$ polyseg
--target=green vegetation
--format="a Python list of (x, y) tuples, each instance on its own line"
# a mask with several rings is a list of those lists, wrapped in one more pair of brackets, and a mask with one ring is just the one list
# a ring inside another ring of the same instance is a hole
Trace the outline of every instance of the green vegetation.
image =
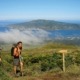
[(10, 28), (21, 29), (21, 30), (24, 29), (24, 30), (29, 28), (30, 30), (30, 28), (37, 29), (38, 27), (38, 29), (51, 30), (58, 30), (56, 29), (61, 30), (79, 30), (80, 29), (80, 25), (78, 24), (73, 24), (62, 22), (60, 22), (52, 20), (34, 20), (32, 21), (26, 22), (17, 24), (9, 25)]
[[(79, 46), (66, 45), (62, 44), (51, 43), (47, 44), (41, 47), (25, 49), (22, 54), (24, 58), (24, 72), (25, 76), (21, 77), (15, 78), (12, 71), (13, 71), (12, 56), (11, 58), (10, 51), (4, 51), (3, 49), (2, 54), (2, 65), (0, 67), (0, 80), (23, 80), (21, 79), (26, 80), (65, 80), (63, 79), (68, 80), (80, 80), (80, 54)], [(64, 73), (62, 69), (62, 53), (61, 55), (58, 51), (63, 49), (67, 49), (69, 51), (67, 52), (69, 53), (65, 54), (66, 68), (66, 72)]]
[(11, 80), (11, 78), (9, 78), (9, 77), (5, 71), (0, 67), (0, 80)]

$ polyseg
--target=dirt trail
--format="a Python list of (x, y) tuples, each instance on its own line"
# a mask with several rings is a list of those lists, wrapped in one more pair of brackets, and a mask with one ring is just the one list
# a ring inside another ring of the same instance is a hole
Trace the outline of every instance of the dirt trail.
[(59, 74), (55, 74), (57, 75), (46, 75), (39, 77), (41, 76), (37, 77), (26, 76), (15, 78), (12, 79), (15, 80), (80, 80), (80, 76), (78, 75), (79, 76), (76, 75), (72, 76), (74, 75), (70, 75), (64, 74), (66, 75)]

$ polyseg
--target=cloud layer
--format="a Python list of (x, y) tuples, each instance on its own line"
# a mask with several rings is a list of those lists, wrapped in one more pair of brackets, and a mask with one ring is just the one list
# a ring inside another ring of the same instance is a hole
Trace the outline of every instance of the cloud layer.
[(44, 42), (44, 41), (49, 39), (49, 35), (50, 33), (44, 30), (38, 29), (40, 30), (26, 30), (22, 31), (15, 29), (11, 29), (9, 30), (8, 30), (4, 32), (0, 32), (0, 42), (7, 43), (14, 43), (20, 41), (24, 42), (22, 43), (31, 44), (36, 44)]

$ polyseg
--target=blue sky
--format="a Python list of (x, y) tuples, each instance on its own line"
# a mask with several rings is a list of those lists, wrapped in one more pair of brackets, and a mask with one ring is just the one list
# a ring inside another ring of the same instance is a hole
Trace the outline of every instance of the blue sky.
[(80, 20), (80, 0), (0, 0), (0, 20), (6, 20), (21, 19), (44, 19), (59, 20)]

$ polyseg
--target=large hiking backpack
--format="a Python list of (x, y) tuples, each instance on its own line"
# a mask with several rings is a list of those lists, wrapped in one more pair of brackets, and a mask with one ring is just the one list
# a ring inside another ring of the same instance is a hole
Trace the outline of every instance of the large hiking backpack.
[(15, 55), (14, 54), (14, 47), (12, 47), (11, 50), (11, 56)]

